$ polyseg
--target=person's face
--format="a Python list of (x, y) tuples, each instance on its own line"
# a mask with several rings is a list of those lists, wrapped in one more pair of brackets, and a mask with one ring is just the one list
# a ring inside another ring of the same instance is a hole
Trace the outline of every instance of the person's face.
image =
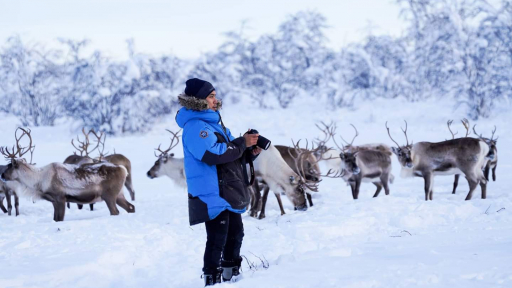
[(213, 111), (217, 111), (217, 107), (218, 101), (216, 98), (216, 91), (213, 91), (207, 96), (206, 101), (207, 99), (209, 109), (212, 109)]

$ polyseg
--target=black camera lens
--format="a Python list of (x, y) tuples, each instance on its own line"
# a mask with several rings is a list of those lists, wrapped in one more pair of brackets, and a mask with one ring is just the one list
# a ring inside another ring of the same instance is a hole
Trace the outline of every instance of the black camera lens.
[(258, 138), (257, 142), (257, 146), (265, 150), (267, 150), (269, 147), (271, 143), (271, 141), (264, 137), (260, 135)]
[[(265, 150), (267, 150), (269, 147), (271, 143), (272, 142), (268, 139), (260, 135), (258, 137), (257, 144), (254, 146), (250, 147), (251, 150), (255, 148), (257, 146)], [(259, 132), (255, 129), (251, 129), (246, 133), (251, 134), (259, 134)]]

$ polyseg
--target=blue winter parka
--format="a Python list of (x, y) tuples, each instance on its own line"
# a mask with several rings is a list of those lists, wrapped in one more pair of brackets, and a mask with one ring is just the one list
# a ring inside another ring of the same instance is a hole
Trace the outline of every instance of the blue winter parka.
[(220, 123), (220, 113), (210, 109), (199, 111), (182, 107), (176, 115), (176, 123), (183, 129), (182, 140), (184, 155), (184, 163), (188, 192), (189, 216), (190, 226), (213, 219), (226, 209), (236, 213), (244, 213), (250, 200), (248, 188), (245, 182), (242, 157), (247, 157), (243, 154), (246, 150), (244, 137), (234, 138), (228, 128), (224, 130)]

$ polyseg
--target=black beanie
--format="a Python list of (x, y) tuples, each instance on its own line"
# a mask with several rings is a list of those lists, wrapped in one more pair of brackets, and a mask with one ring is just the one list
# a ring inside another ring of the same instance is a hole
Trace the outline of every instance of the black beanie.
[(201, 99), (206, 99), (209, 94), (215, 90), (215, 89), (212, 84), (206, 81), (197, 78), (193, 78), (186, 81), (186, 85), (185, 92), (186, 95), (195, 97)]

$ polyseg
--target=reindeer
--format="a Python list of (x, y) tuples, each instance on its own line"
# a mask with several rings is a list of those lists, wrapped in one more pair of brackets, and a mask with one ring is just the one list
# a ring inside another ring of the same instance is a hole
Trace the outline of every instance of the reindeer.
[(168, 153), (179, 144), (179, 134), (182, 129), (175, 133), (167, 129), (165, 130), (172, 134), (171, 142), (169, 146), (166, 150), (161, 150), (159, 145), (155, 150), (159, 152), (158, 155), (155, 151), (155, 156), (158, 158), (155, 163), (146, 174), (151, 179), (153, 179), (164, 175), (170, 178), (179, 186), (185, 189), (187, 186), (184, 167), (184, 158), (175, 158), (173, 153)]
[[(17, 194), (4, 183), (5, 182), (0, 181), (0, 209), (1, 209), (3, 213), (7, 213), (10, 217), (12, 212), (12, 207), (11, 196), (14, 196), (15, 200), (15, 215), (18, 216), (19, 214), (19, 198)], [(1, 171), (0, 175), (7, 169), (7, 165), (0, 165), (0, 171)], [(6, 198), (7, 200), (7, 210), (3, 204), (3, 199)]]
[[(105, 155), (108, 153), (104, 153), (104, 149), (106, 138), (106, 136), (103, 132), (98, 135), (93, 129), (89, 130), (86, 134), (85, 128), (81, 128), (84, 135), (84, 141), (80, 141), (77, 135), (78, 148), (74, 143), (73, 138), (71, 141), (72, 146), (81, 154), (79, 156), (75, 150), (74, 155), (68, 156), (64, 161), (65, 164), (71, 164), (78, 165), (96, 163), (104, 161), (109, 162), (116, 165), (120, 165), (126, 168), (128, 173), (127, 177), (125, 181), (125, 186), (129, 192), (132, 201), (135, 201), (135, 193), (132, 182), (131, 173), (131, 163), (129, 159), (123, 155), (114, 153), (115, 154)], [(89, 150), (90, 142), (89, 137), (92, 133), (96, 138), (96, 146), (91, 150)], [(89, 154), (96, 150), (97, 148), (99, 152), (99, 157), (92, 158)], [(94, 204), (90, 204), (90, 210), (93, 211)], [(77, 204), (78, 208), (82, 209), (83, 205)], [(68, 204), (68, 208), (70, 208), (69, 203)]]
[[(66, 202), (71, 202), (83, 204), (87, 204), (105, 200), (111, 215), (118, 215), (120, 211), (116, 208), (116, 203), (129, 213), (135, 213), (135, 207), (124, 198), (122, 190), (128, 171), (125, 167), (106, 162), (86, 164), (80, 166), (57, 163), (52, 163), (40, 168), (35, 167), (22, 158), (27, 152), (31, 152), (31, 161), (34, 148), (30, 131), (20, 127), (15, 131), (16, 149), (13, 145), (12, 151), (5, 147), (1, 147), (0, 152), (11, 162), (6, 170), (2, 173), (1, 178), (6, 181), (7, 187), (33, 197), (40, 198), (52, 202), (54, 209), (54, 221), (64, 221)], [(20, 146), (19, 140), (26, 135), (29, 139), (29, 146), (24, 148)], [(22, 135), (17, 137), (18, 131), (22, 131)]]
[[(73, 138), (71, 141), (72, 146), (81, 153), (78, 156), (75, 150), (74, 154), (67, 157), (63, 162), (65, 164), (77, 165), (79, 166), (83, 164), (89, 164), (94, 163), (94, 160), (88, 155), (99, 147), (99, 140), (96, 146), (91, 150), (89, 150), (90, 142), (89, 137), (92, 132), (92, 129), (86, 134), (85, 129), (83, 126), (82, 131), (85, 138), (84, 142), (80, 141), (79, 137), (77, 135), (78, 148), (75, 144)], [(83, 204), (77, 204), (78, 209), (83, 209)], [(90, 211), (93, 211), (94, 204), (89, 204), (90, 207)], [(67, 202), (67, 208), (70, 209), (70, 202)]]
[[(318, 192), (318, 184), (320, 181), (321, 177), (337, 178), (339, 175), (330, 169), (327, 174), (321, 175), (318, 166), (318, 162), (321, 160), (328, 160), (326, 159), (317, 159), (314, 155), (321, 147), (313, 147), (309, 150), (308, 143), (304, 149), (299, 146), (300, 140), (295, 143), (293, 147), (288, 147), (282, 146), (282, 151), (289, 155), (286, 156), (282, 155), (275, 145), (271, 147), (278, 153), (280, 157), (276, 157), (281, 166), (283, 161), (287, 166), (286, 168), (291, 168), (296, 175), (289, 179), (294, 181), (295, 177), (299, 177), (298, 186), (299, 195), (307, 193), (307, 191)], [(262, 199), (260, 216), (257, 218), (261, 219), (265, 217), (265, 209), (267, 197), (270, 189), (274, 192), (279, 204), (281, 212), (281, 216), (285, 214), (280, 197), (279, 193), (267, 184), (268, 181), (263, 176), (259, 183), (255, 183), (252, 187), (256, 197), (252, 202), (251, 216), (255, 217), (257, 212), (256, 209), (259, 209), (259, 199), (258, 195), (260, 190), (259, 184), (264, 183), (264, 195), (260, 198)], [(304, 200), (304, 207), (295, 207), (294, 210), (307, 210), (307, 206)], [(256, 175), (258, 175), (258, 169), (255, 165)], [(309, 206), (313, 206), (312, 200)]]
[(336, 146), (341, 150), (340, 156), (341, 162), (341, 166), (343, 173), (342, 177), (351, 187), (353, 199), (357, 200), (359, 196), (361, 182), (372, 182), (377, 188), (373, 198), (377, 197), (384, 186), (385, 195), (389, 195), (389, 183), (393, 183), (394, 177), (391, 173), (392, 168), (391, 161), (392, 152), (390, 147), (382, 143), (368, 144), (356, 146), (352, 145), (359, 134), (357, 128), (352, 124), (349, 124), (355, 129), (355, 135), (350, 143), (340, 135), (341, 140), (346, 143), (340, 147), (335, 140), (333, 132), (332, 137)]
[[(275, 147), (279, 152), (287, 164), (293, 169), (295, 173), (299, 174), (308, 181), (317, 183), (321, 181), (321, 179), (319, 176), (321, 173), (318, 163), (317, 157), (312, 153), (308, 153), (306, 158), (302, 160), (305, 162), (299, 165), (295, 165), (295, 159), (290, 155), (297, 155), (299, 151), (294, 151), (297, 148), (280, 145), (275, 145)], [(306, 191), (306, 196), (310, 207), (313, 206), (312, 197), (310, 191)], [(304, 166), (304, 170), (298, 170), (298, 167), (302, 167), (300, 166)], [(302, 150), (301, 152), (307, 152)]]
[[(489, 147), (489, 152), (487, 156), (486, 155), (487, 160), (482, 168), (484, 172), (484, 175), (487, 181), (489, 181), (489, 173), (492, 168), (492, 173), (493, 181), (496, 181), (496, 175), (495, 173), (498, 159), (496, 143), (497, 145), (497, 139), (498, 138), (494, 139), (494, 135), (496, 131), (496, 125), (492, 133), (491, 138), (486, 138), (476, 132), (476, 123), (473, 127), (473, 133), (478, 136), (478, 138), (486, 143)], [(452, 194), (455, 194), (458, 183), (461, 174), (456, 174), (454, 177), (454, 181)], [(469, 130), (469, 122), (464, 118), (463, 123), (467, 131), (466, 136), (467, 137)], [(455, 138), (456, 132), (455, 134), (451, 131), (450, 127), (451, 121), (448, 122), (448, 127), (451, 133), (453, 138)]]
[(469, 138), (461, 138), (443, 141), (438, 143), (426, 142), (420, 142), (413, 144), (408, 142), (407, 131), (407, 123), (405, 120), (406, 126), (402, 130), (406, 139), (406, 145), (400, 146), (391, 136), (389, 128), (386, 121), (386, 127), (389, 137), (398, 146), (392, 148), (393, 153), (396, 155), (402, 168), (401, 177), (423, 177), (425, 182), (425, 201), (433, 200), (433, 180), (435, 175), (443, 175), (464, 174), (469, 184), (470, 190), (465, 200), (470, 200), (477, 185), (480, 184), (482, 191), (482, 199), (486, 199), (486, 180), (482, 172), (481, 168), (485, 162), (486, 155), (489, 153), (489, 147), (485, 142), (479, 139)]
[[(292, 170), (297, 174), (303, 173), (301, 174), (307, 181), (320, 182), (320, 176), (319, 178), (320, 170), (316, 158), (313, 154), (309, 154), (307, 159), (305, 159), (305, 171), (299, 171), (297, 165), (295, 165), (295, 159), (290, 154), (289, 150), (293, 150), (292, 154), (297, 154), (296, 148), (279, 145), (275, 145), (275, 147), (278, 151), (283, 159)], [(265, 208), (270, 188), (266, 182), (261, 177), (257, 177), (254, 183), (251, 187), (251, 204), (250, 217), (257, 217), (258, 210), (260, 213), (259, 219), (265, 218)], [(278, 202), (281, 211), (281, 215), (285, 214), (280, 195), (278, 193), (274, 193)], [(313, 206), (312, 198), (309, 190), (305, 192), (310, 207)], [(261, 194), (261, 190), (263, 190), (263, 197)]]
[[(267, 150), (263, 150), (254, 162), (255, 177), (267, 185), (262, 199), (265, 199), (262, 204), (259, 219), (265, 218), (265, 209), (266, 199), (270, 189), (273, 191), (279, 203), (282, 216), (285, 212), (280, 197), (280, 193), (284, 192), (293, 205), (295, 210), (306, 211), (307, 209), (305, 194), (306, 185), (310, 185), (299, 174), (295, 173), (291, 167), (285, 161), (275, 146), (271, 144)], [(252, 204), (251, 215), (254, 217), (257, 212), (259, 199), (253, 198)], [(254, 194), (259, 193), (260, 188), (252, 188)]]

